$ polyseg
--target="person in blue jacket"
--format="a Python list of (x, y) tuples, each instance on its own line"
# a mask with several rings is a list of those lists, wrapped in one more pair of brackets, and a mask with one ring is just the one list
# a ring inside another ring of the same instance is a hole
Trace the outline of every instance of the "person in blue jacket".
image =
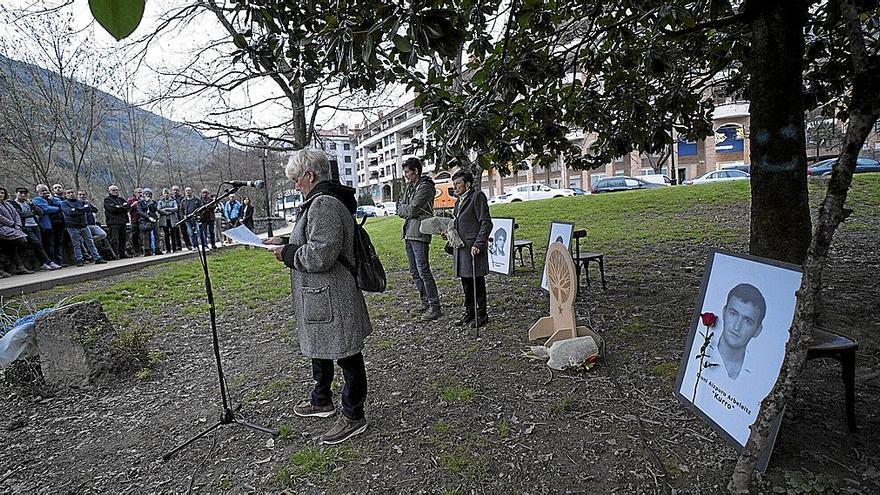
[(223, 207), (223, 214), (227, 221), (227, 228), (232, 228), (236, 227), (240, 224), (242, 203), (237, 200), (235, 195), (233, 193)]
[[(35, 189), (36, 195), (33, 199), (33, 203), (42, 211), (38, 223), (40, 228), (42, 243), (44, 248), (53, 264), (57, 266), (65, 266), (63, 262), (63, 240), (64, 242), (62, 201), (52, 195), (48, 185), (42, 184), (38, 184)], [(53, 217), (62, 215), (60, 222), (53, 221)], [(56, 228), (57, 224), (61, 226)]]

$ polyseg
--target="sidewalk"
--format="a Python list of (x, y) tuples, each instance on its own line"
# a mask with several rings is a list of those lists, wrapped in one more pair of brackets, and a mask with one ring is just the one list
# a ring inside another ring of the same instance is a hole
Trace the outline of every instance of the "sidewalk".
[[(186, 259), (196, 259), (199, 252), (183, 250), (175, 253), (132, 258), (110, 261), (106, 264), (100, 265), (88, 264), (81, 267), (73, 266), (51, 271), (39, 271), (29, 275), (18, 275), (4, 279), (0, 279), (0, 297), (8, 297), (17, 296), (51, 288), (63, 284), (72, 284), (138, 270), (145, 267), (158, 264)], [(286, 235), (290, 233), (292, 225), (287, 226), (274, 232), (275, 235)], [(223, 250), (237, 245), (218, 246), (218, 250)], [(263, 233), (258, 236), (264, 239), (267, 234)], [(215, 252), (211, 250), (208, 255)]]

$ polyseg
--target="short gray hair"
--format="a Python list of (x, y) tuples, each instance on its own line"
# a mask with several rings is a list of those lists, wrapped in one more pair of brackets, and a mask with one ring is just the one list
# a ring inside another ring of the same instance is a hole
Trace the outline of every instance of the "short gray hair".
[(330, 165), (326, 154), (320, 150), (308, 148), (304, 148), (295, 152), (290, 158), (284, 172), (289, 179), (299, 178), (308, 171), (314, 172), (316, 183), (330, 178)]

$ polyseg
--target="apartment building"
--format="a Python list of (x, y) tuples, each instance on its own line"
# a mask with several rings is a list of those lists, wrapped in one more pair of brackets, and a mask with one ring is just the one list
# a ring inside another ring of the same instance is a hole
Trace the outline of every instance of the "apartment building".
[(316, 131), (317, 136), (313, 139), (312, 146), (318, 149), (323, 149), (327, 155), (331, 166), (337, 168), (339, 172), (340, 183), (347, 186), (357, 188), (356, 160), (356, 140), (357, 128), (351, 128), (346, 124), (340, 124), (335, 128), (328, 130), (320, 129)]
[[(359, 195), (370, 195), (375, 202), (397, 200), (403, 187), (403, 177), (402, 165), (408, 156), (424, 157), (424, 144), (428, 137), (428, 123), (420, 110), (414, 107), (410, 101), (388, 113), (380, 113), (378, 118), (374, 121), (366, 123), (356, 135), (356, 179)], [(425, 161), (423, 172), (431, 174), (436, 170), (433, 162)]]
[[(424, 141), (428, 138), (427, 123), (421, 112), (409, 102), (363, 127), (357, 134), (357, 181), (359, 194), (368, 194), (376, 201), (391, 201), (397, 198), (403, 179), (401, 166), (407, 155), (422, 156), (424, 149), (412, 141), (419, 140)], [(750, 165), (750, 127), (749, 102), (737, 97), (723, 94), (719, 91), (714, 96), (716, 104), (712, 118), (714, 133), (699, 141), (677, 140), (672, 153), (664, 162), (660, 172), (679, 183), (712, 171), (728, 167)], [(596, 182), (606, 177), (618, 175), (636, 176), (654, 174), (653, 164), (659, 163), (660, 157), (633, 152), (610, 161), (605, 167), (587, 171), (574, 170), (566, 166), (563, 156), (547, 168), (526, 163), (520, 164), (516, 173), (503, 177), (492, 169), (483, 174), (481, 187), (489, 197), (503, 193), (518, 184), (538, 182), (555, 187), (573, 187), (588, 189)], [(833, 140), (811, 139), (808, 129), (807, 155), (811, 161), (835, 156), (840, 153)], [(878, 122), (864, 145), (861, 155), (880, 159), (880, 122)], [(577, 133), (568, 137), (584, 150), (589, 146), (592, 137)], [(429, 161), (425, 166), (425, 172), (433, 176), (441, 172)]]

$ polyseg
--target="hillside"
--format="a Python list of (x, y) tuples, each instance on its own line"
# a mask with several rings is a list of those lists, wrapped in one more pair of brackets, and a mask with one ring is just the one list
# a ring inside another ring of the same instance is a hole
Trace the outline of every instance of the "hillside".
[[(161, 161), (167, 155), (169, 146), (175, 153), (176, 163), (189, 168), (196, 168), (199, 159), (209, 155), (216, 148), (225, 149), (225, 145), (218, 140), (205, 138), (201, 133), (187, 125), (167, 119), (149, 111), (135, 107), (131, 108), (128, 103), (104, 91), (95, 90), (96, 104), (108, 109), (108, 113), (94, 135), (91, 145), (107, 147), (101, 150), (105, 155), (115, 150), (121, 156), (130, 157), (132, 153), (138, 152), (145, 158)], [(37, 108), (26, 108), (28, 112), (47, 112), (43, 107), (47, 101), (61, 101), (59, 75), (46, 69), (0, 55), (0, 116), (5, 112), (2, 106), (12, 104), (8, 95), (10, 91), (29, 91), (32, 97), (28, 100)], [(80, 83), (73, 83), (73, 108), (82, 108), (86, 106), (82, 100), (90, 95), (89, 87)], [(58, 163), (62, 165), (70, 162), (70, 157), (63, 154), (57, 157)], [(6, 125), (22, 125), (21, 120), (7, 119)], [(61, 145), (59, 149), (66, 152), (66, 146)], [(45, 89), (51, 94), (39, 94)], [(34, 118), (29, 124), (39, 121)], [(15, 129), (20, 134), (22, 129)]]

